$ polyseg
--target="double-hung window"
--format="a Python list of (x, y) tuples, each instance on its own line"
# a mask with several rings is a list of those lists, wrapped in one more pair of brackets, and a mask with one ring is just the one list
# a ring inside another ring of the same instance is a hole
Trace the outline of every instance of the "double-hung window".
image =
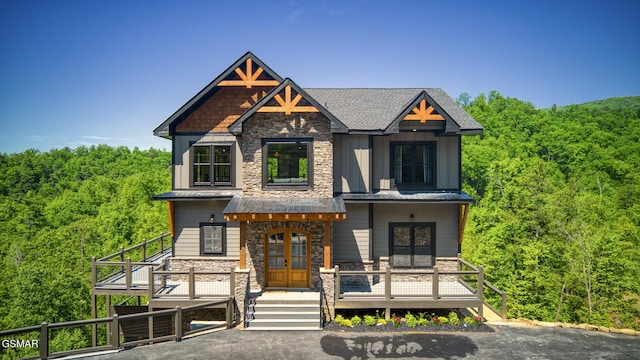
[(435, 188), (436, 184), (435, 169), (435, 144), (432, 142), (393, 142), (391, 145), (392, 172), (394, 177), (395, 183), (398, 188), (413, 189)]
[(308, 139), (265, 139), (263, 142), (263, 186), (266, 188), (307, 188), (312, 186), (312, 168), (313, 158), (312, 160), (313, 147), (312, 140)]
[(228, 144), (222, 144), (218, 145), (193, 145), (193, 171), (192, 173), (194, 186), (232, 186), (232, 146)]
[(435, 256), (435, 223), (390, 223), (390, 251), (392, 267), (401, 268), (418, 268), (433, 267)]
[(200, 223), (200, 243), (201, 255), (223, 255), (225, 248), (225, 232), (226, 228), (224, 223)]

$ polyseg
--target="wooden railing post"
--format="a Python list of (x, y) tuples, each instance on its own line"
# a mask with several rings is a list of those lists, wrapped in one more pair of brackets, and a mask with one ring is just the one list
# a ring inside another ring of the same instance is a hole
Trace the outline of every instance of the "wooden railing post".
[(164, 235), (162, 232), (160, 235), (160, 242), (161, 246), (160, 251), (162, 253), (164, 253)]
[(117, 349), (120, 347), (119, 340), (119, 323), (118, 314), (114, 314), (112, 318), (111, 329), (110, 337), (111, 341), (111, 345), (113, 349)]
[(46, 322), (43, 322), (41, 325), (39, 337), (39, 355), (41, 359), (47, 359), (49, 354), (48, 333), (48, 326)]
[(506, 293), (505, 291), (501, 291), (502, 303), (502, 309), (501, 314), (502, 320), (506, 320), (507, 318), (507, 298)]
[(484, 301), (483, 296), (484, 281), (483, 266), (478, 266), (478, 278), (477, 293), (479, 306), (478, 309), (478, 315), (483, 318), (483, 305)]
[(229, 279), (230, 287), (230, 291), (229, 296), (234, 297), (235, 297), (235, 268), (233, 267), (231, 267), (230, 272), (230, 281)]
[[(149, 293), (148, 297), (150, 302), (153, 299), (154, 295), (154, 279), (153, 268), (151, 265), (148, 270), (148, 287)], [(160, 275), (163, 279), (164, 279), (164, 275)]]
[(231, 297), (229, 297), (227, 301), (226, 312), (226, 323), (227, 329), (230, 329), (232, 326), (232, 314), (234, 311), (233, 306), (233, 302)]
[(437, 266), (434, 266), (433, 270), (432, 293), (434, 301), (439, 299), (439, 270)]
[(188, 281), (189, 287), (189, 299), (192, 300), (195, 298), (195, 281), (194, 268), (192, 265), (189, 269)]
[(125, 276), (126, 284), (126, 288), (128, 291), (131, 287), (131, 282), (132, 280), (131, 275), (132, 277), (131, 270), (131, 261), (130, 257), (127, 257), (126, 261), (125, 270), (126, 268)]
[(391, 272), (390, 267), (387, 266), (385, 269), (385, 295), (386, 303), (385, 316), (385, 320), (389, 320), (391, 315), (390, 316), (391, 308)]
[(147, 242), (145, 238), (143, 238), (142, 247), (142, 261), (145, 262), (147, 258), (146, 255), (146, 250)]
[(335, 272), (335, 290), (334, 299), (339, 300), (340, 298), (340, 290), (341, 292), (340, 285), (340, 275), (339, 266), (337, 265), (334, 266)]
[(91, 256), (91, 271), (92, 287), (95, 287), (97, 283), (97, 278), (96, 259), (94, 255), (92, 258)]
[(176, 341), (181, 341), (183, 336), (182, 319), (182, 309), (179, 305), (176, 308), (175, 321), (175, 325), (174, 323), (175, 329)]

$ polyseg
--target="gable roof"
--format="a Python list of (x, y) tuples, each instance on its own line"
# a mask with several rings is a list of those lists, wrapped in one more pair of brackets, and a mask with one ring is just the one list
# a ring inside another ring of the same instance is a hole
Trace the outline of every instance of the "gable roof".
[(242, 115), (228, 127), (230, 132), (235, 135), (240, 135), (242, 132), (242, 124), (255, 113), (258, 112), (284, 90), (288, 87), (302, 97), (308, 103), (331, 121), (331, 133), (346, 133), (348, 130), (347, 126), (312, 97), (292, 80), (290, 78), (286, 78), (282, 83), (272, 90), (264, 97)]
[(474, 119), (456, 102), (441, 89), (437, 88), (310, 88), (304, 90), (345, 124), (351, 132), (381, 133), (385, 134), (398, 132), (398, 124), (407, 113), (411, 111), (422, 98), (426, 98), (429, 103), (447, 120), (447, 132), (466, 134), (477, 134), (483, 132), (483, 127)]
[(235, 72), (243, 64), (249, 59), (259, 67), (263, 69), (263, 74), (267, 75), (279, 83), (282, 82), (282, 78), (250, 51), (242, 56), (217, 77), (201, 90), (154, 130), (154, 135), (167, 138), (171, 138), (171, 128), (173, 128), (207, 100), (217, 91), (219, 83), (226, 79)]

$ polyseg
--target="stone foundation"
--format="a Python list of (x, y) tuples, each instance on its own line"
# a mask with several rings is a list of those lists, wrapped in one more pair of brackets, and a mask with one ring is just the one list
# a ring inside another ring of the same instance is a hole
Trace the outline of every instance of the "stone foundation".
[(322, 283), (323, 295), (322, 303), (323, 309), (324, 318), (325, 322), (332, 320), (335, 316), (335, 269), (330, 269), (320, 268), (318, 271)]

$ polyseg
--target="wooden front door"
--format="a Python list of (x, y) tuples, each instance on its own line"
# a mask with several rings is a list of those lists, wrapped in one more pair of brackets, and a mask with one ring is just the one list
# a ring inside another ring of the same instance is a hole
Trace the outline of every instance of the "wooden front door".
[(310, 252), (311, 238), (309, 233), (296, 229), (278, 229), (265, 234), (265, 287), (279, 287), (310, 288)]

